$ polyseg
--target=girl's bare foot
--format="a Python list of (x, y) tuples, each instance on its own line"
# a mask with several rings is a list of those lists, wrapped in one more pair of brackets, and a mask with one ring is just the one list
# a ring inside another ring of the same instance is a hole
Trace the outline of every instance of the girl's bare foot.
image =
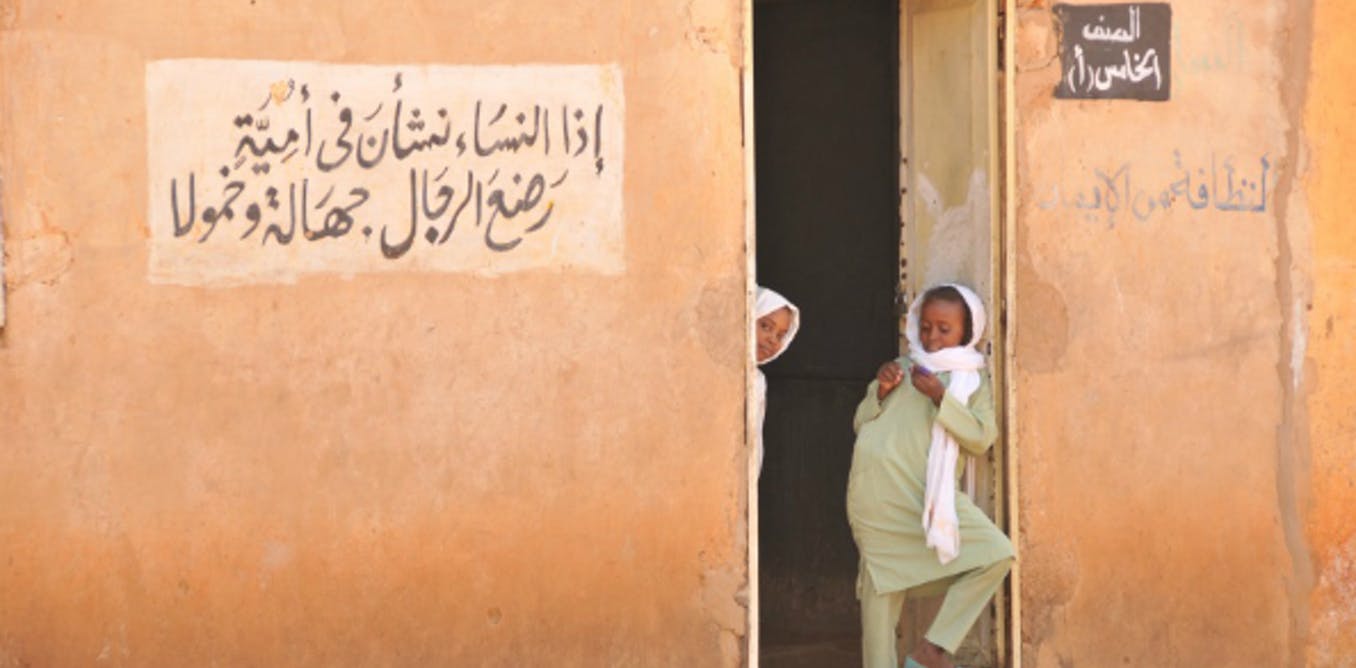
[(936, 645), (924, 639), (912, 654), (913, 659), (927, 668), (954, 668), (954, 664), (943, 649)]

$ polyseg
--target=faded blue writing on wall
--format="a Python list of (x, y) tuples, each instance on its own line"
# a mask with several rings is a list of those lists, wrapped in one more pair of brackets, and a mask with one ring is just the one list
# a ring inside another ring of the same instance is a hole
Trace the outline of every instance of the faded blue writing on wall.
[(1259, 214), (1268, 211), (1272, 164), (1267, 155), (1241, 161), (1230, 155), (1211, 154), (1208, 160), (1195, 164), (1184, 161), (1180, 150), (1173, 152), (1172, 181), (1163, 184), (1160, 171), (1137, 170), (1132, 162), (1124, 162), (1110, 169), (1093, 168), (1087, 183), (1071, 186), (1054, 185), (1037, 203), (1041, 210), (1063, 210), (1076, 212), (1082, 221), (1105, 224), (1110, 228), (1125, 220), (1146, 222), (1157, 216), (1174, 210), (1209, 211), (1233, 215)]

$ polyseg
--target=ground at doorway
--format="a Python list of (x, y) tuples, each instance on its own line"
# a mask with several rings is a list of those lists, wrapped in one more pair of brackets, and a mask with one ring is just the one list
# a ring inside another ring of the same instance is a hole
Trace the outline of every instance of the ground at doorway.
[(824, 639), (785, 640), (776, 644), (764, 645), (760, 650), (760, 665), (764, 668), (836, 668), (861, 666), (860, 636), (854, 634), (838, 638)]

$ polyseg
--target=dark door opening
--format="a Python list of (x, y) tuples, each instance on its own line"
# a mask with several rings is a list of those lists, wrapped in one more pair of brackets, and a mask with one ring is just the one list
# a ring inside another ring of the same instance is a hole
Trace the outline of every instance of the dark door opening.
[[(842, 665), (857, 655), (858, 607), (854, 593), (858, 556), (846, 521), (844, 497), (853, 443), (851, 416), (878, 364), (898, 354), (898, 322), (893, 300), (899, 277), (899, 21), (897, 0), (756, 0), (754, 7), (754, 59), (758, 282), (781, 292), (802, 308), (804, 322), (786, 355), (764, 368), (769, 380), (765, 435), (766, 457), (759, 485), (759, 571), (761, 646), (764, 666)], [(814, 660), (805, 650), (825, 652)]]

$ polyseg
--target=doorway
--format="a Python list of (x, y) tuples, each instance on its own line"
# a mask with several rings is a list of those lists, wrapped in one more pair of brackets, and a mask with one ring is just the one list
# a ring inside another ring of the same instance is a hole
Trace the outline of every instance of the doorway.
[(763, 666), (852, 665), (857, 660), (858, 608), (854, 592), (858, 555), (846, 522), (845, 491), (854, 438), (850, 419), (878, 365), (898, 355), (898, 327), (894, 301), (899, 265), (898, 16), (897, 0), (761, 0), (754, 5), (754, 87), (758, 282), (783, 293), (802, 309), (802, 327), (787, 353), (763, 369), (770, 380), (764, 435), (767, 451), (759, 484), (759, 581)]
[[(900, 307), (929, 284), (957, 279), (974, 287), (991, 307), (990, 360), (996, 383), (1002, 387), (1002, 325), (998, 303), (1002, 236), (998, 216), (998, 0), (753, 0), (753, 116), (756, 195), (756, 281), (781, 292), (802, 309), (802, 328), (786, 354), (763, 369), (769, 382), (764, 438), (766, 454), (757, 492), (758, 651), (761, 665), (771, 668), (859, 665), (860, 638), (855, 583), (858, 556), (846, 521), (845, 491), (853, 444), (851, 417), (878, 365), (902, 352)], [(990, 460), (976, 462), (965, 491), (1003, 527), (1003, 443), (998, 443)], [(967, 666), (1001, 666), (1006, 629), (1002, 613), (982, 617), (957, 657)], [(910, 601), (901, 630), (906, 648), (925, 632), (938, 600)]]

